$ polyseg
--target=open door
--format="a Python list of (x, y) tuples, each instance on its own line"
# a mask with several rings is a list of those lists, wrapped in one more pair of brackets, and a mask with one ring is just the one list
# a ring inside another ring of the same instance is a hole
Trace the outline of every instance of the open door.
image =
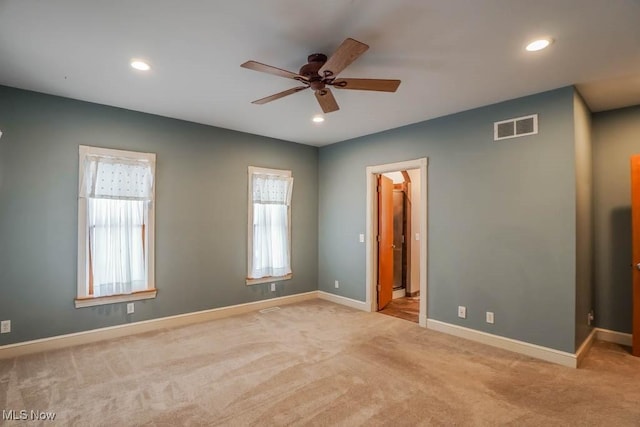
[(636, 155), (631, 157), (631, 185), (632, 207), (632, 265), (633, 271), (632, 275), (633, 279), (633, 317), (632, 354), (635, 356), (640, 356), (640, 155)]
[(378, 179), (378, 285), (378, 310), (382, 310), (392, 299), (393, 291), (394, 266), (393, 261), (394, 254), (393, 215), (393, 181), (379, 174)]

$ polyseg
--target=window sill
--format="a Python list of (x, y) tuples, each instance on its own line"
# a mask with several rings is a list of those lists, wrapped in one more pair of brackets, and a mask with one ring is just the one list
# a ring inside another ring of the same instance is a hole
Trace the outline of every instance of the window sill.
[(289, 280), (292, 278), (292, 274), (288, 274), (284, 276), (273, 276), (261, 278), (254, 279), (248, 278), (246, 280), (246, 285), (253, 285), (265, 283), (270, 283), (277, 282), (285, 280)]
[(128, 294), (122, 294), (99, 297), (91, 297), (75, 298), (75, 308), (79, 308), (126, 302), (156, 298), (157, 292), (156, 288), (151, 290), (141, 291)]

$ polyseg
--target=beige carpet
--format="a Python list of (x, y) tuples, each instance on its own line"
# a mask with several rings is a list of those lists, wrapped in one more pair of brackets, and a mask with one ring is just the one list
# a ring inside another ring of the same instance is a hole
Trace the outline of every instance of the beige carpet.
[[(376, 313), (366, 313), (318, 300), (283, 307), (280, 311), (251, 314), (46, 353), (0, 361), (0, 409), (56, 411), (56, 425), (169, 425), (341, 425), (345, 426), (408, 425), (573, 425), (640, 426), (640, 359), (634, 358), (619, 346), (597, 342), (580, 370), (570, 369), (423, 329), (414, 323)], [(6, 425), (26, 425), (18, 421)]]

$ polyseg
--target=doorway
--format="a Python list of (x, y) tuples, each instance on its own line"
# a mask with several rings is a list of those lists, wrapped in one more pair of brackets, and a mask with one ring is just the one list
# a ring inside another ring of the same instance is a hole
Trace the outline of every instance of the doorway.
[(419, 233), (412, 233), (412, 224), (419, 221), (419, 213), (420, 203), (412, 203), (414, 199), (418, 202), (420, 170), (414, 169), (377, 174), (378, 212), (378, 274), (378, 312), (418, 323), (419, 317), (419, 268), (411, 268), (418, 265), (419, 255)]
[(427, 159), (423, 158), (404, 162), (367, 167), (367, 281), (367, 303), (370, 311), (378, 311), (408, 320), (416, 321), (422, 326), (426, 326), (427, 312), (427, 202)]

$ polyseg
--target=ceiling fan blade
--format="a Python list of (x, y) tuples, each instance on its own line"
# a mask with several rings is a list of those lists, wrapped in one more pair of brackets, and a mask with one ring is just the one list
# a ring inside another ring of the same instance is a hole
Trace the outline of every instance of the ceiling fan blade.
[(263, 98), (254, 101), (251, 103), (261, 105), (281, 98), (292, 94), (308, 88), (308, 86), (300, 86), (298, 87), (292, 88), (276, 94)]
[(347, 38), (338, 48), (335, 52), (320, 69), (318, 72), (322, 77), (334, 77), (336, 76), (369, 48), (369, 46), (365, 44), (350, 38)]
[(316, 90), (315, 95), (324, 113), (328, 113), (339, 110), (339, 107), (330, 89), (325, 87), (324, 89)]
[(375, 79), (352, 79), (349, 78), (336, 80), (331, 84), (336, 88), (340, 89), (363, 90), (374, 91), (391, 92), (395, 92), (400, 84), (401, 80)]
[(308, 81), (308, 78), (292, 72), (268, 65), (259, 62), (253, 61), (248, 61), (240, 65), (241, 67), (256, 71), (267, 73), (278, 76), (292, 79)]

